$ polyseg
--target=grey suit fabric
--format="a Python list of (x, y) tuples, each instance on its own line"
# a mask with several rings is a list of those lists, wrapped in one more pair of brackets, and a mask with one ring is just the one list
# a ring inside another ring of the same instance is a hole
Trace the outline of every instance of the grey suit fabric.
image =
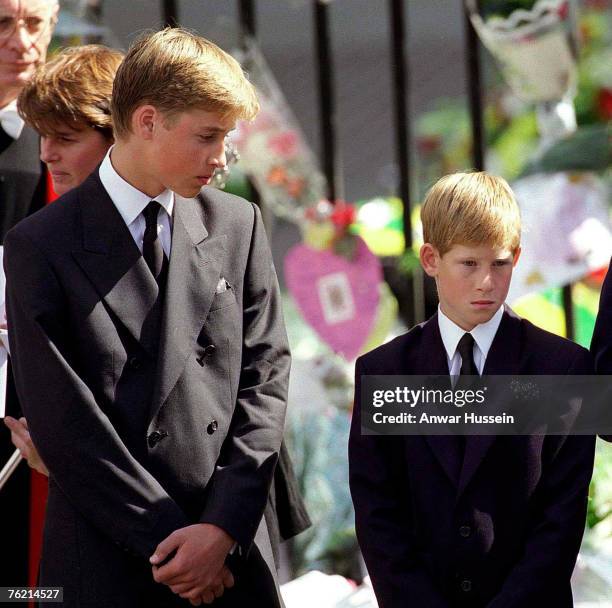
[[(50, 489), (39, 584), (64, 586), (65, 606), (109, 607), (175, 605), (175, 598), (163, 586), (152, 583), (148, 559), (159, 542), (174, 530), (201, 521), (223, 527), (239, 544), (232, 561), (239, 580), (222, 605), (243, 606), (239, 598), (253, 587), (255, 606), (281, 606), (267, 529), (262, 517), (278, 455), (283, 430), (290, 359), (275, 272), (258, 208), (240, 198), (206, 187), (197, 199), (176, 198), (169, 270), (164, 302), (158, 296), (158, 287), (128, 230), (95, 172), (81, 185), (11, 230), (4, 241), (9, 323), (17, 388), (35, 443), (50, 471)], [(228, 290), (216, 293), (220, 277), (226, 278)]]
[(44, 206), (45, 202), (45, 185), (42, 176), (41, 162), (39, 158), (39, 136), (29, 126), (24, 126), (20, 136), (16, 141), (5, 135), (3, 130), (0, 134), (0, 243), (1, 245), (8, 230), (25, 217)]

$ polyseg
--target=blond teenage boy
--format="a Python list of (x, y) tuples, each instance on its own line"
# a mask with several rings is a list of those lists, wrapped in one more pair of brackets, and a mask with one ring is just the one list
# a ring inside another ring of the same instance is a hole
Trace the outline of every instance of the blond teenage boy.
[(588, 487), (592, 471), (594, 438), (574, 436), (374, 436), (361, 434), (361, 376), (374, 375), (550, 374), (592, 374), (592, 362), (587, 350), (544, 331), (515, 315), (505, 303), (513, 271), (520, 254), (520, 214), (514, 195), (505, 180), (485, 173), (461, 173), (441, 178), (429, 192), (421, 212), (425, 242), (419, 255), (425, 272), (435, 278), (439, 297), (438, 313), (406, 334), (357, 359), (355, 405), (349, 444), (350, 478), (358, 538), (381, 608), (419, 607), (532, 608), (543, 606), (572, 607), (570, 580), (584, 528)]
[(281, 441), (289, 366), (289, 357), (275, 273), (259, 212), (253, 204), (206, 186), (216, 168), (224, 165), (224, 138), (238, 119), (251, 119), (259, 109), (255, 93), (238, 64), (214, 44), (182, 30), (171, 29), (142, 37), (130, 49), (116, 75), (111, 106), (116, 143), (90, 178), (9, 233), (6, 244), (9, 328), (18, 389), (33, 439), (51, 475), (40, 584), (63, 586), (65, 606), (177, 606), (215, 602), (224, 606), (281, 606), (266, 524), (262, 517)]

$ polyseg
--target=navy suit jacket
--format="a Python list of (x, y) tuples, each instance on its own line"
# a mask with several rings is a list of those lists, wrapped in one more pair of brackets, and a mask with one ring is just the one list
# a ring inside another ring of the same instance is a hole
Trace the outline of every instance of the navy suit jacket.
[[(612, 374), (612, 273), (608, 271), (602, 287), (600, 298), (599, 309), (591, 344), (591, 351), (594, 359), (595, 369), (598, 374), (603, 374), (608, 375)], [(602, 439), (612, 442), (612, 435), (601, 435)]]
[[(448, 365), (436, 314), (430, 320), (356, 360), (355, 404), (349, 443), (350, 486), (355, 507), (357, 535), (373, 584), (380, 608), (399, 608), (410, 604), (430, 608), (462, 606), (495, 608), (572, 607), (570, 580), (584, 529), (588, 490), (594, 455), (594, 438), (575, 436), (467, 436), (462, 467), (455, 436), (361, 436), (360, 383), (361, 375), (448, 375)], [(538, 328), (506, 309), (485, 363), (484, 374), (592, 374), (592, 363), (588, 350)]]
[(603, 374), (612, 374), (612, 272), (608, 271), (604, 282), (602, 288), (600, 299), (599, 309), (591, 345), (591, 349), (595, 362), (595, 367), (597, 372)]

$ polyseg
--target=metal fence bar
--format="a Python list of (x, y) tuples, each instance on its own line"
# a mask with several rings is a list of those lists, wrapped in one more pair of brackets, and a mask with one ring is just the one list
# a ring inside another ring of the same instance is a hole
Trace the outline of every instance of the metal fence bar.
[(242, 40), (249, 37), (254, 38), (256, 37), (256, 19), (255, 4), (254, 0), (239, 0), (239, 6), (238, 4), (241, 36)]
[[(412, 132), (410, 116), (409, 77), (409, 64), (406, 58), (405, 50), (408, 38), (408, 34), (405, 25), (405, 11), (404, 0), (389, 0), (389, 10), (391, 37), (391, 61), (393, 92), (392, 96), (394, 115), (394, 128), (396, 148), (396, 159), (398, 170), (398, 188), (403, 207), (403, 230), (406, 249), (411, 249), (413, 244), (412, 231), (412, 221), (411, 172), (410, 143), (412, 139)], [(424, 278), (420, 268), (416, 268), (410, 278), (410, 287), (407, 291), (412, 304), (410, 318), (406, 319), (409, 326), (425, 320)]]
[(339, 168), (336, 135), (336, 116), (335, 99), (333, 83), (334, 79), (332, 51), (330, 38), (329, 15), (329, 0), (314, 0), (314, 19), (316, 42), (316, 54), (318, 73), (319, 91), (319, 103), (321, 123), (321, 135), (323, 166), (328, 185), (328, 198), (332, 201), (343, 198), (343, 190), (339, 174)]
[(565, 320), (566, 338), (570, 340), (575, 340), (574, 317), (572, 286), (570, 283), (562, 287), (562, 297)]
[(470, 20), (468, 9), (464, 7), (464, 14), (466, 45), (466, 66), (468, 82), (468, 95), (472, 130), (473, 152), (473, 168), (479, 171), (485, 170), (484, 152), (485, 143), (484, 136), (483, 113), (481, 71), (479, 52), (479, 42), (477, 34)]
[(406, 31), (404, 25), (404, 7), (403, 0), (390, 0), (391, 49), (392, 57), (393, 106), (395, 123), (394, 127), (399, 180), (399, 194), (404, 206), (404, 229), (405, 243), (407, 248), (412, 246), (411, 205), (410, 180), (410, 152), (411, 128), (409, 114), (409, 102), (407, 78), (408, 67), (405, 54)]
[[(249, 40), (256, 40), (257, 32), (256, 7), (255, 0), (238, 0), (239, 36), (241, 46), (247, 52), (249, 48)], [(260, 208), (266, 228), (271, 233), (272, 229), (273, 219), (271, 210), (262, 204), (261, 197), (258, 190), (253, 185), (249, 178), (249, 183), (251, 187), (251, 200)]]
[[(479, 52), (479, 40), (476, 32), (469, 18), (469, 10), (464, 8), (466, 40), (466, 54), (469, 89), (469, 100), (473, 141), (473, 162), (475, 170), (485, 170), (484, 154), (485, 150), (485, 135), (484, 131), (481, 71)], [(562, 302), (565, 321), (566, 337), (573, 341), (575, 337), (573, 301), (571, 284), (562, 286)], [(477, 11), (481, 2), (477, 0), (475, 4)]]
[(163, 23), (165, 27), (178, 27), (180, 22), (179, 17), (178, 0), (162, 0), (163, 18)]

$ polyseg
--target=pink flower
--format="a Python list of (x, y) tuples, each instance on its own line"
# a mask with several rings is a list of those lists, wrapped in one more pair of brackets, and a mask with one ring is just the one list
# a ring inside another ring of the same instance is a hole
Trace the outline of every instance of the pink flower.
[(286, 131), (268, 138), (268, 145), (271, 150), (280, 156), (287, 157), (293, 156), (296, 150), (298, 139), (296, 133), (293, 131)]

